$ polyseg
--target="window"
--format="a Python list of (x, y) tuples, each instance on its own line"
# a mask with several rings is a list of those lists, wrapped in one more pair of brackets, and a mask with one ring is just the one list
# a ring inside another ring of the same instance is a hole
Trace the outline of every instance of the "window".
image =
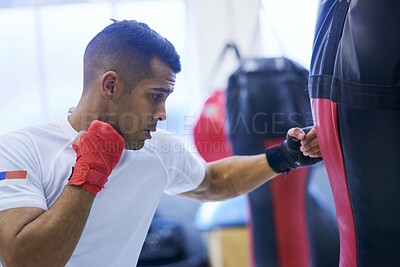
[[(103, 28), (111, 23), (110, 19), (135, 19), (146, 23), (173, 43), (183, 59), (185, 40), (185, 4), (183, 0), (120, 1), (113, 0), (81, 1), (43, 0), (39, 1), (0, 0), (0, 72), (2, 76), (0, 87), (2, 98), (0, 117), (1, 124), (0, 133), (2, 133), (25, 126), (59, 118), (65, 114), (69, 108), (77, 104), (82, 90), (82, 67), (84, 49), (92, 37)], [(180, 74), (177, 81), (177, 86), (169, 102), (172, 115), (183, 111), (178, 111), (174, 102), (182, 102), (187, 93)], [(169, 11), (174, 16), (165, 16), (165, 10)]]
[(297, 1), (285, 0), (261, 0), (264, 7), (261, 11), (261, 38), (266, 56), (285, 56), (301, 64), (308, 69), (311, 59), (312, 47), (317, 9), (318, 8), (317, 1), (301, 0)]

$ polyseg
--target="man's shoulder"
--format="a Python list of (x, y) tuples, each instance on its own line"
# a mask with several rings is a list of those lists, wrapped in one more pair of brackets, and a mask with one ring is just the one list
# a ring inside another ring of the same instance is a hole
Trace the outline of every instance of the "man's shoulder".
[(171, 132), (163, 129), (157, 128), (157, 129), (152, 135), (152, 139), (148, 140), (150, 144), (154, 144), (159, 145), (161, 144), (165, 146), (167, 145), (171, 145), (182, 144), (183, 142), (178, 136)]
[(56, 128), (56, 123), (54, 120), (53, 122), (49, 122), (36, 125), (30, 126), (25, 127), (5, 133), (0, 135), (0, 141), (5, 140), (16, 139), (25, 137), (26, 138), (30, 137), (39, 136), (44, 133), (51, 132), (51, 130)]
[(152, 134), (152, 139), (146, 141), (148, 150), (152, 150), (158, 153), (162, 158), (167, 158), (169, 161), (173, 158), (180, 157), (184, 154), (185, 155), (192, 154), (192, 152), (197, 153), (195, 145), (190, 136), (186, 135), (176, 134), (163, 129), (156, 129), (158, 130)]
[(68, 140), (67, 135), (63, 132), (60, 121), (54, 121), (32, 126), (23, 128), (16, 130), (0, 135), (0, 147), (8, 147), (14, 150), (19, 149), (26, 150), (37, 149), (38, 147), (42, 147), (51, 148), (53, 144), (59, 141), (63, 142)]
[(166, 157), (172, 156), (171, 153), (173, 152), (175, 147), (179, 146), (182, 142), (174, 134), (168, 131), (163, 129), (157, 128), (157, 130), (156, 131), (152, 133), (152, 138), (148, 140), (147, 141), (146, 139), (145, 150), (154, 152), (163, 158)]
[(176, 137), (174, 134), (164, 129), (158, 128), (157, 129), (152, 135), (152, 139), (156, 140), (171, 139), (175, 139)]

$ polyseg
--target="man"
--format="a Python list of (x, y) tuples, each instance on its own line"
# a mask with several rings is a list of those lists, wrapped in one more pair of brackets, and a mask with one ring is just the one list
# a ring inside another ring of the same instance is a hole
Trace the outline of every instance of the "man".
[[(157, 122), (166, 119), (165, 104), (167, 98), (173, 91), (176, 73), (180, 71), (180, 60), (172, 44), (144, 24), (134, 21), (120, 21), (109, 25), (89, 42), (84, 57), (84, 83), (82, 96), (75, 110), (60, 121), (21, 130), (1, 137), (0, 142), (0, 258), (5, 266), (135, 266), (149, 226), (162, 193), (183, 195), (202, 201), (222, 200), (248, 192), (282, 172), (298, 166), (311, 164), (315, 161), (299, 152), (300, 144), (289, 138), (287, 142), (267, 151), (266, 155), (234, 157), (204, 165), (195, 160), (178, 139), (165, 131), (156, 130)], [(299, 128), (289, 130), (291, 136), (301, 141), (301, 149), (305, 154), (314, 157), (320, 156), (314, 129), (306, 134)]]

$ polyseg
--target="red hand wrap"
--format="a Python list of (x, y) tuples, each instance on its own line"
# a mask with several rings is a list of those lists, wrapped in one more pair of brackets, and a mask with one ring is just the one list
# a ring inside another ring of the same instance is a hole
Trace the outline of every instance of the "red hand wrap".
[(91, 123), (91, 124), (88, 130), (81, 138), (78, 145), (72, 144), (73, 148), (76, 152), (77, 158), (73, 173), (68, 183), (68, 185), (78, 186), (90, 192), (95, 196), (100, 191), (104, 188), (105, 183), (108, 181), (108, 177), (120, 160), (125, 144), (123, 137), (109, 124), (96, 120)]

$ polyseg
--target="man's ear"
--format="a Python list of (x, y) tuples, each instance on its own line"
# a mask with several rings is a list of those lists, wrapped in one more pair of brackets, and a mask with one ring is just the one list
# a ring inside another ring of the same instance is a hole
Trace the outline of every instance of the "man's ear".
[(118, 91), (123, 90), (121, 81), (119, 76), (116, 72), (112, 71), (107, 71), (107, 72), (103, 74), (101, 81), (101, 92), (103, 96), (107, 99), (111, 99), (116, 95), (120, 93), (121, 92)]

